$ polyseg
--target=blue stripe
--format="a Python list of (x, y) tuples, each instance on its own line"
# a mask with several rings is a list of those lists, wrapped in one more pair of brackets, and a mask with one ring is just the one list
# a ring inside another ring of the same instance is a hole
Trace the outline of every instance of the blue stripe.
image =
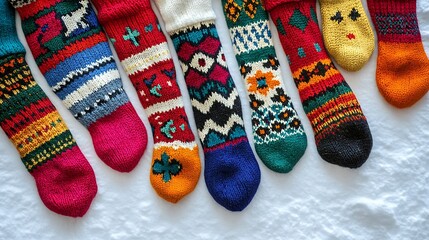
[(75, 71), (79, 69), (84, 68), (92, 63), (96, 60), (104, 57), (108, 57), (112, 56), (112, 53), (107, 42), (102, 42), (98, 44), (81, 52), (75, 54), (57, 65), (56, 67), (45, 74), (45, 77), (51, 87), (55, 85), (59, 82), (71, 72)]
[(65, 99), (67, 95), (68, 95), (77, 89), (96, 76), (113, 69), (117, 71), (116, 63), (112, 62), (104, 66), (100, 69), (96, 69), (86, 74), (75, 79), (67, 86), (60, 91), (56, 93), (59, 98), (63, 100)]
[(98, 107), (92, 112), (88, 114), (87, 114), (80, 119), (79, 120), (83, 125), (87, 127), (101, 118), (109, 115), (121, 106), (122, 106), (129, 102), (128, 98), (124, 90), (122, 93), (118, 95), (114, 98), (109, 101), (109, 102)]
[[(92, 93), (86, 98), (80, 101), (74, 105), (69, 109), (73, 114), (75, 114), (79, 112), (84, 111), (85, 108), (89, 106), (93, 106), (96, 101), (100, 99), (104, 99), (104, 96), (113, 91), (116, 89), (118, 89), (122, 88), (122, 84), (121, 79), (116, 79), (104, 86), (98, 90)], [(127, 96), (126, 99), (128, 100)]]

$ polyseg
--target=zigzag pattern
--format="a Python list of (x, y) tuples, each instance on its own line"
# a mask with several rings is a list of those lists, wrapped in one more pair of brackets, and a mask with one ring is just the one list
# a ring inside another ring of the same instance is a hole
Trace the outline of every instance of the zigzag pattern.
[(237, 91), (232, 91), (232, 92), (228, 98), (224, 98), (220, 93), (214, 92), (211, 94), (209, 96), (205, 101), (201, 102), (197, 101), (196, 99), (192, 99), (191, 103), (193, 107), (197, 109), (201, 112), (205, 114), (209, 113), (212, 107), (216, 102), (224, 105), (232, 109), (235, 105), (235, 101), (239, 96)]
[(214, 22), (207, 22), (177, 32), (172, 35), (172, 39), (178, 54), (178, 56), (185, 74), (185, 78), (190, 95), (199, 134), (205, 150), (246, 136), (241, 115), (241, 103), (233, 81), (228, 71), (220, 42), (216, 32)]

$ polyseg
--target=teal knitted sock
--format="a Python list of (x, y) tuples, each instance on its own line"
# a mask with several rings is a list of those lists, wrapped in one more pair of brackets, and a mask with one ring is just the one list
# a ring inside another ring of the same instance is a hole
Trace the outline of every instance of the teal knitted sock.
[(307, 145), (306, 135), (289, 96), (286, 95), (281, 79), (281, 75), (278, 62), (272, 41), (269, 26), (268, 14), (258, 0), (222, 0), (224, 11), (232, 40), (235, 54), (240, 67), (240, 71), (247, 87), (252, 113), (252, 126), (256, 152), (267, 167), (276, 172), (287, 173), (292, 169), (304, 153)]

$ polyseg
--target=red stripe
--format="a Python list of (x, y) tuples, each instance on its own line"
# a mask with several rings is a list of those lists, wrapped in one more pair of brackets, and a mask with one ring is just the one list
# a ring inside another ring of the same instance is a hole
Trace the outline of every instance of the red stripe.
[(331, 88), (336, 85), (344, 81), (344, 79), (341, 74), (338, 71), (337, 74), (325, 79), (318, 82), (310, 85), (306, 88), (299, 91), (300, 96), (303, 102), (304, 101), (305, 101), (321, 93), (321, 92), (325, 92), (328, 88)]
[(242, 138), (238, 138), (231, 141), (226, 142), (222, 144), (217, 145), (211, 148), (203, 148), (204, 152), (209, 152), (214, 151), (216, 150), (225, 148), (227, 146), (236, 145), (242, 142), (247, 141), (247, 137), (240, 137)]
[(48, 98), (44, 98), (26, 107), (18, 112), (14, 115), (2, 122), (2, 127), (8, 136), (12, 136), (16, 134), (18, 129), (13, 129), (15, 124), (22, 121), (24, 124), (19, 126), (19, 131), (25, 128), (30, 125), (34, 122), (55, 111), (56, 109)]
[(45, 9), (47, 9), (53, 6), (62, 0), (36, 0), (36, 1), (26, 5), (19, 8), (16, 8), (20, 15), (21, 19), (25, 20), (25, 19), (33, 16), (39, 12)]
[(101, 32), (75, 42), (67, 46), (63, 49), (59, 51), (43, 63), (39, 65), (40, 71), (44, 74), (57, 66), (61, 62), (79, 52), (83, 51), (96, 45), (101, 42), (108, 41), (104, 33)]
[[(338, 104), (345, 103), (354, 100), (357, 102), (357, 100), (354, 94), (352, 93), (348, 93), (350, 94), (346, 94), (340, 95), (337, 99), (333, 100), (336, 102), (335, 103), (331, 103), (329, 102), (325, 104), (318, 107), (318, 108), (311, 112), (307, 114), (307, 115), (311, 122), (312, 121), (322, 113), (327, 113), (332, 109), (336, 108), (338, 109), (334, 112), (339, 112), (339, 108)], [(360, 110), (357, 105), (355, 108), (359, 110)]]

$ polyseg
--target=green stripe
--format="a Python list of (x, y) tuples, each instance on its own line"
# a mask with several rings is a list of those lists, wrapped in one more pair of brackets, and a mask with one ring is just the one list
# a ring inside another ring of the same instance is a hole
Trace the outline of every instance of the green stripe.
[[(66, 143), (73, 140), (73, 138), (69, 130), (66, 130), (66, 131), (50, 140), (50, 141), (46, 142), (39, 147), (22, 158), (22, 161), (26, 167), (26, 163), (31, 164), (32, 164), (32, 159), (38, 159), (43, 156), (46, 156), (47, 158), (43, 162), (39, 163), (31, 169), (27, 168), (30, 172), (34, 170), (37, 166), (39, 166), (48, 161), (54, 158), (67, 150), (72, 148), (72, 147), (76, 146), (76, 142), (74, 142), (58, 152), (57, 151), (56, 149), (58, 149), (64, 145)], [(50, 155), (49, 157), (46, 155)], [(51, 153), (54, 152), (54, 154)]]
[(4, 104), (0, 104), (0, 121), (3, 121), (16, 114), (24, 108), (32, 103), (33, 103), (45, 98), (46, 96), (43, 92), (39, 85), (36, 84), (36, 85), (24, 91), (19, 92), (17, 95), (13, 96), (7, 100), (2, 103)]
[[(335, 91), (334, 92), (330, 91), (326, 91), (325, 94), (323, 94), (317, 97), (310, 100), (305, 101), (303, 104), (304, 112), (309, 113), (314, 110), (322, 106), (328, 102), (339, 97), (344, 94), (352, 92), (352, 91), (348, 85), (344, 82), (343, 82), (339, 85), (334, 86)], [(329, 90), (333, 89), (331, 88), (332, 89), (327, 89)]]
[(262, 48), (256, 50), (252, 50), (246, 53), (241, 53), (243, 54), (236, 55), (237, 60), (240, 66), (243, 62), (248, 63), (257, 62), (265, 60), (268, 60), (270, 56), (272, 57), (276, 57), (275, 48), (272, 46), (268, 47)]

